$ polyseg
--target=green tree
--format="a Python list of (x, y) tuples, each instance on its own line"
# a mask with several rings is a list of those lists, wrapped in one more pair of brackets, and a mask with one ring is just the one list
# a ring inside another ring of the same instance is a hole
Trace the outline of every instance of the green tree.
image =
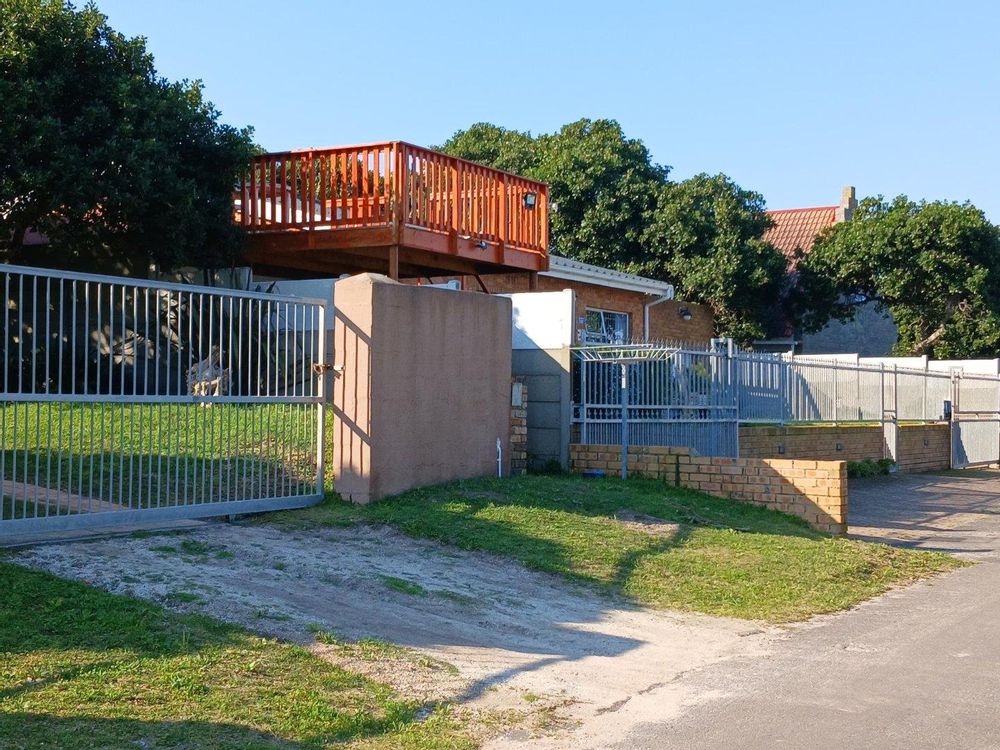
[[(185, 263), (219, 267), (231, 263), (239, 253), (241, 234), (231, 221), (231, 195), (237, 172), (254, 151), (249, 129), (238, 129), (219, 123), (219, 112), (203, 98), (199, 82), (171, 83), (158, 76), (142, 38), (126, 38), (108, 26), (106, 19), (91, 3), (81, 10), (59, 0), (0, 0), (0, 256), (0, 260), (142, 273), (141, 263), (151, 260), (166, 268)], [(46, 248), (24, 247), (25, 230), (36, 228), (51, 239)]]
[(771, 323), (781, 317), (776, 308), (787, 286), (787, 262), (783, 255), (761, 237), (772, 222), (765, 211), (765, 202), (760, 194), (742, 188), (725, 175), (699, 174), (687, 180), (662, 186), (643, 239), (644, 255), (628, 269), (655, 278), (670, 279), (680, 298), (706, 304), (714, 311), (717, 333), (730, 336), (744, 344), (766, 336)]
[(546, 182), (550, 185), (550, 200), (555, 206), (550, 218), (552, 250), (562, 256), (611, 267), (623, 267), (639, 258), (648, 214), (655, 207), (657, 192), (666, 181), (669, 168), (655, 164), (642, 141), (626, 138), (617, 121), (583, 119), (563, 127), (556, 133), (536, 136), (481, 122), (457, 133), (439, 148), (447, 153)]
[(1000, 351), (1000, 230), (986, 219), (984, 213), (969, 203), (911, 201), (902, 195), (889, 202), (880, 197), (862, 200), (851, 221), (827, 229), (800, 264), (798, 274), (797, 314), (808, 332), (820, 329), (830, 318), (849, 320), (860, 303), (870, 302), (891, 313), (899, 331), (898, 354), (927, 354), (938, 358), (995, 357)]

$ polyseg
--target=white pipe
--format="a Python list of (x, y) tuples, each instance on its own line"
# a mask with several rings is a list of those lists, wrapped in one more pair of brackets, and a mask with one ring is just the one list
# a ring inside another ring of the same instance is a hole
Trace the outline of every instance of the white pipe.
[(496, 441), (497, 457), (497, 477), (503, 477), (502, 468), (502, 443), (501, 438), (498, 437)]
[(648, 343), (650, 336), (650, 308), (663, 302), (672, 300), (674, 296), (673, 288), (671, 287), (670, 291), (651, 302), (644, 305), (644, 340)]

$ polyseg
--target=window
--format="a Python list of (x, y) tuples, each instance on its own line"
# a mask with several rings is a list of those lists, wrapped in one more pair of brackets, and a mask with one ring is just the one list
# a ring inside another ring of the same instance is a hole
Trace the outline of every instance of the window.
[(625, 342), (629, 336), (629, 315), (626, 313), (587, 308), (586, 313), (586, 328), (583, 334), (583, 344), (604, 344)]

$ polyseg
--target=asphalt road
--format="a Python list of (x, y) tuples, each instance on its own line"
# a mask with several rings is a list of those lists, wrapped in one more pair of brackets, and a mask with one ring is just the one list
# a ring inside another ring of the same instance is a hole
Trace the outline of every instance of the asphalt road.
[(915, 547), (947, 550), (979, 564), (890, 594), (844, 614), (821, 618), (779, 640), (769, 653), (721, 663), (684, 678), (684, 688), (694, 704), (668, 721), (640, 724), (616, 747), (631, 750), (674, 748), (1000, 748), (1000, 473), (972, 472), (959, 476), (902, 476), (851, 483), (851, 533)]

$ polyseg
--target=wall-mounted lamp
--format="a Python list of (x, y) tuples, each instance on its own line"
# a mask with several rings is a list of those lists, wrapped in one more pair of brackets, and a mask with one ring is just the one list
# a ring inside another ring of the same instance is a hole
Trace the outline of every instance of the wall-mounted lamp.
[(683, 307), (678, 310), (678, 315), (685, 321), (690, 321), (693, 317), (693, 316), (688, 307)]
[(523, 196), (523, 204), (526, 209), (534, 209), (536, 205), (536, 201), (537, 197), (536, 193), (532, 192), (526, 192)]

